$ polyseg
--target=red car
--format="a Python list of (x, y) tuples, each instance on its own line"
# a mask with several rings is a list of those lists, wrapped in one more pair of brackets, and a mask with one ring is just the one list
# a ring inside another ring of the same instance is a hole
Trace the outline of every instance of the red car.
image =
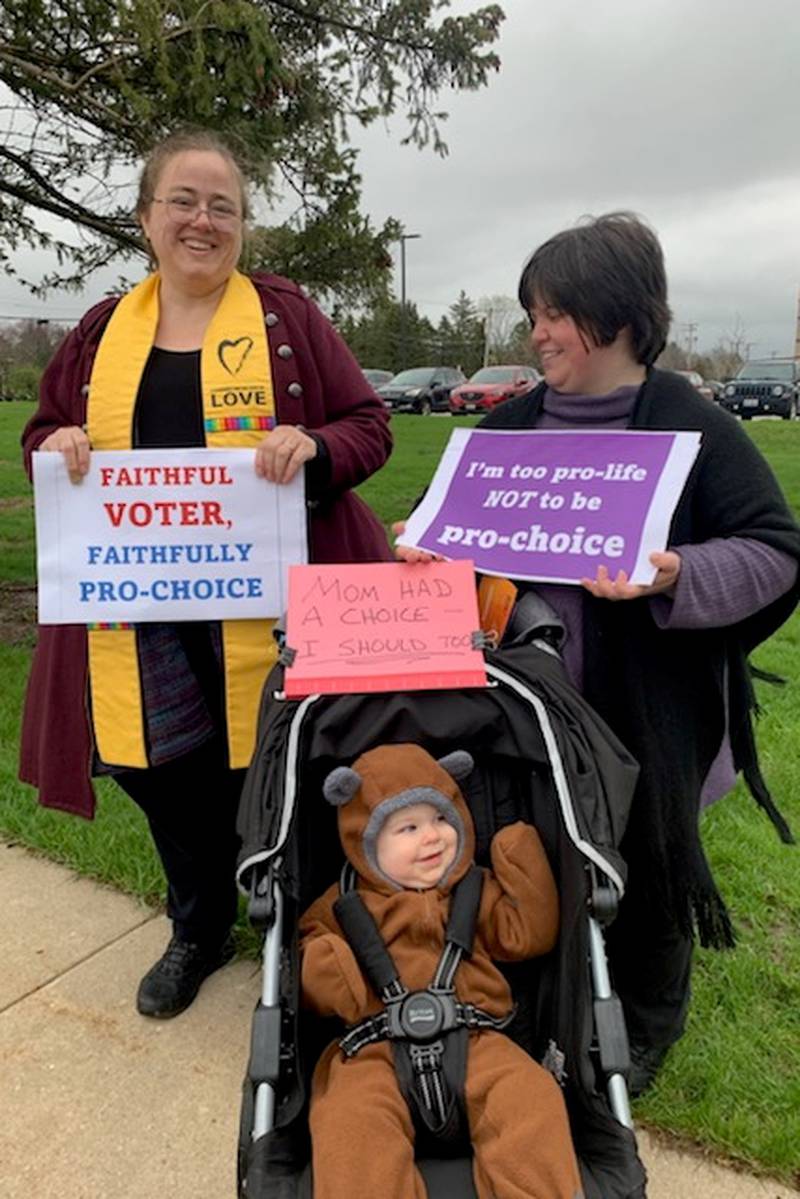
[(487, 411), (507, 399), (530, 390), (540, 381), (541, 376), (532, 367), (520, 365), (500, 365), (485, 367), (477, 371), (467, 382), (459, 385), (450, 392), (449, 407), (452, 416)]

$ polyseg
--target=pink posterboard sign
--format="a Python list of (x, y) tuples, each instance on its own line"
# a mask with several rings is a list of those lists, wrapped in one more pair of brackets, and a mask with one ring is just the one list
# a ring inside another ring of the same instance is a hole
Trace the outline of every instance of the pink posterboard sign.
[(384, 563), (293, 566), (289, 569), (286, 645), (295, 655), (285, 674), (285, 694), (289, 699), (321, 694), (486, 687), (486, 673), (482, 651), (473, 647), (473, 636), (480, 629), (473, 563), (465, 561), (422, 564)]

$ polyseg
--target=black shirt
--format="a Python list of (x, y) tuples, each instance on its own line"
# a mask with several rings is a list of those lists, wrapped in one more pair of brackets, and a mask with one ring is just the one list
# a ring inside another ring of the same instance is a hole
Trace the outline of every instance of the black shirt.
[(179, 448), (205, 446), (200, 371), (200, 350), (178, 351), (153, 347), (145, 367), (138, 392), (134, 416), (133, 443), (135, 448)]

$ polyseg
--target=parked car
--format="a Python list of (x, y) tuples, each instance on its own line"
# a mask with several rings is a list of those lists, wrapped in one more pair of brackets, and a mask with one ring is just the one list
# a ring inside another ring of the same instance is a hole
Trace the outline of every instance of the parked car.
[(449, 411), (448, 402), (452, 388), (466, 381), (462, 371), (449, 367), (437, 366), (414, 368), (402, 371), (377, 389), (386, 406), (396, 412), (409, 412), (426, 415), (436, 411)]
[(756, 415), (776, 415), (786, 420), (796, 419), (800, 410), (800, 365), (795, 359), (770, 359), (747, 362), (742, 366), (733, 380), (726, 384), (721, 404), (730, 412), (746, 420)]
[(362, 368), (362, 372), (369, 383), (375, 388), (377, 388), (393, 379), (393, 372), (388, 370), (368, 368)]
[(531, 367), (520, 365), (498, 365), (481, 368), (465, 383), (453, 389), (450, 395), (449, 407), (453, 415), (486, 411), (509, 398), (532, 389), (540, 381), (541, 375)]
[(708, 382), (703, 379), (699, 372), (691, 370), (680, 370), (675, 372), (685, 378), (694, 386), (697, 391), (707, 399), (713, 401), (717, 398), (714, 393), (713, 389)]
[(718, 380), (706, 379), (705, 384), (711, 391), (713, 394), (713, 399), (718, 403), (722, 398), (724, 391), (725, 384)]

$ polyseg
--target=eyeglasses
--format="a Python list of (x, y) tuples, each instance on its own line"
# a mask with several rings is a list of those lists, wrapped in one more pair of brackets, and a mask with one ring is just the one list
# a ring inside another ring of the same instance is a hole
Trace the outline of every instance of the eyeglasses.
[(220, 231), (231, 231), (241, 222), (242, 217), (235, 209), (223, 201), (214, 201), (207, 205), (202, 205), (198, 201), (185, 197), (158, 198), (153, 196), (152, 203), (164, 204), (168, 218), (176, 224), (189, 224), (194, 222), (201, 213), (205, 213), (212, 227)]

